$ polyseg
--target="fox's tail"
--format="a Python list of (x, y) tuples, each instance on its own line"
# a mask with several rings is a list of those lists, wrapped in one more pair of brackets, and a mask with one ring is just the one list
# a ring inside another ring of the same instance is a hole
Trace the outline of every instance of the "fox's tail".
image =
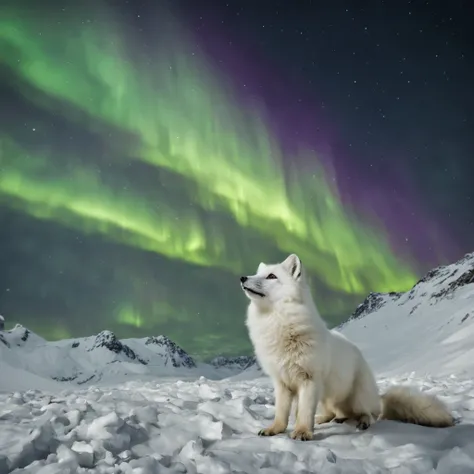
[(408, 387), (400, 386), (394, 386), (381, 396), (382, 400), (382, 412), (379, 419), (391, 420), (431, 427), (449, 427), (454, 425), (454, 419), (443, 402), (434, 396), (425, 394)]

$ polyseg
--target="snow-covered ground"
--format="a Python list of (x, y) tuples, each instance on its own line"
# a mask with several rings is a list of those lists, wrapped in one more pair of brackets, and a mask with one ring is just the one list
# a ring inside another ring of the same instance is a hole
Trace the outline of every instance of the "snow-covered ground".
[(377, 374), (381, 390), (394, 383), (410, 384), (442, 398), (460, 421), (452, 428), (436, 429), (385, 421), (376, 423), (363, 433), (350, 426), (331, 423), (315, 427), (315, 439), (309, 442), (292, 441), (286, 434), (270, 438), (257, 438), (257, 431), (272, 421), (274, 396), (269, 380), (253, 365), (238, 373), (235, 366), (245, 367), (247, 361), (218, 361), (213, 365), (191, 363), (185, 353), (174, 359), (177, 353), (170, 344), (146, 344), (147, 339), (118, 341), (107, 332), (91, 338), (48, 343), (30, 332), (25, 342), (25, 328), (18, 327), (11, 332), (0, 333), (0, 410), (0, 473), (38, 472), (42, 474), (62, 474), (80, 472), (145, 473), (330, 473), (429, 473), (474, 474), (474, 365), (471, 361), (474, 348), (474, 254), (455, 264), (432, 271), (408, 293), (395, 295), (370, 295), (341, 330), (361, 347)]

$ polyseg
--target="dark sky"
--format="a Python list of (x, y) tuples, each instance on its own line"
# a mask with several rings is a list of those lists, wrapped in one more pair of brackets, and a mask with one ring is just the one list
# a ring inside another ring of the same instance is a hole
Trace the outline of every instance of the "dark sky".
[[(224, 69), (234, 62), (233, 77), (239, 82), (239, 66), (249, 82), (254, 76), (256, 88), (285, 127), (315, 144), (314, 122), (333, 132), (328, 141), (324, 134), (318, 141), (331, 147), (341, 189), (355, 199), (360, 199), (367, 184), (382, 183), (383, 192), (387, 193), (387, 186), (399, 190), (408, 207), (421, 208), (434, 220), (446, 226), (455, 242), (453, 255), (470, 248), (474, 219), (473, 199), (471, 181), (474, 176), (474, 143), (473, 124), (474, 96), (474, 34), (467, 2), (398, 1), (322, 2), (309, 0), (296, 3), (287, 1), (273, 2), (270, 8), (266, 2), (229, 1), (217, 9), (214, 2), (178, 2), (199, 37)], [(305, 118), (311, 123), (305, 128)]]
[(9, 323), (19, 322), (49, 338), (89, 335), (108, 327), (122, 337), (166, 333), (190, 351), (205, 356), (221, 353), (244, 353), (250, 349), (243, 322), (246, 302), (238, 284), (238, 275), (252, 273), (260, 261), (276, 261), (295, 251), (308, 268), (318, 305), (331, 325), (346, 318), (369, 291), (407, 290), (424, 272), (473, 250), (474, 214), (472, 183), (474, 175), (473, 93), (474, 75), (474, 33), (467, 2), (232, 1), (102, 2), (45, 1), (39, 4), (23, 0), (4, 2), (0, 8), (0, 48), (5, 51), (0, 67), (0, 190), (0, 311)]

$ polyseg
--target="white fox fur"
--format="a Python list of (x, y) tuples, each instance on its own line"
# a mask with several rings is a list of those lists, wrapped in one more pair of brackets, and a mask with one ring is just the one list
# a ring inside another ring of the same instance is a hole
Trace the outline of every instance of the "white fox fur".
[[(292, 439), (307, 440), (312, 439), (314, 423), (339, 422), (354, 420), (359, 429), (367, 429), (374, 420), (386, 419), (437, 427), (453, 426), (453, 418), (440, 400), (405, 387), (395, 386), (381, 396), (371, 369), (358, 348), (341, 334), (328, 328), (320, 316), (310, 292), (300, 259), (293, 253), (283, 263), (268, 265), (260, 263), (256, 275), (241, 278), (241, 286), (250, 301), (246, 323), (259, 363), (272, 380), (275, 393), (275, 418), (271, 426), (260, 431), (259, 435), (270, 436), (284, 432), (287, 428), (293, 399), (297, 404), (295, 428), (291, 435)], [(318, 404), (320, 409), (317, 418), (315, 414)]]

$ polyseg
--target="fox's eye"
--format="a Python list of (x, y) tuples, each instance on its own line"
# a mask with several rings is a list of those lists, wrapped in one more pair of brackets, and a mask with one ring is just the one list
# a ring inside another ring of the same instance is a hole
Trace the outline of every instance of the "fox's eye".
[(265, 278), (268, 279), (277, 279), (277, 277), (272, 273), (270, 274)]

